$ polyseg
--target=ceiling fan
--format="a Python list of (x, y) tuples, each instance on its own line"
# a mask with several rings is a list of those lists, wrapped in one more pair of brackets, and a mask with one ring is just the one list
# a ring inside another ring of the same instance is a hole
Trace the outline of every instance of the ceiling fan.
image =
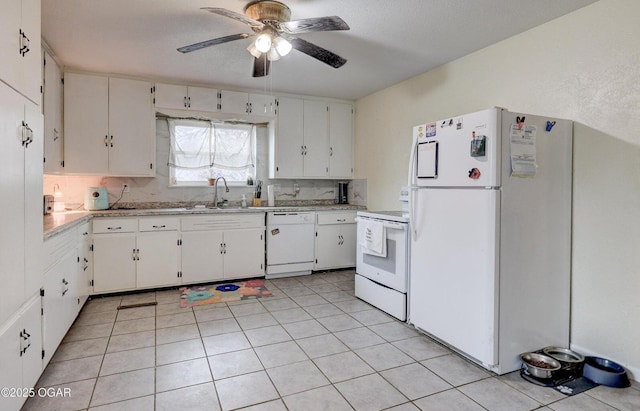
[(295, 49), (333, 67), (338, 68), (345, 64), (347, 60), (330, 51), (295, 36), (302, 33), (322, 31), (349, 30), (349, 26), (339, 16), (333, 16), (295, 20), (290, 20), (291, 14), (289, 7), (279, 1), (267, 0), (257, 0), (247, 4), (244, 9), (244, 15), (227, 9), (206, 7), (201, 9), (246, 23), (254, 33), (241, 33), (222, 37), (201, 42), (178, 48), (180, 52), (185, 53), (228, 42), (256, 36), (247, 49), (254, 57), (253, 77), (268, 76), (270, 63), (289, 53), (291, 49)]

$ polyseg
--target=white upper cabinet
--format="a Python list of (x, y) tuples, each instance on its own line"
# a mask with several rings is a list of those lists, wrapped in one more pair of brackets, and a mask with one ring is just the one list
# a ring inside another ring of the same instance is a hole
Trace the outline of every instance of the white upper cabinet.
[(303, 147), (304, 143), (303, 134), (303, 99), (280, 97), (278, 103), (278, 109), (277, 132), (271, 138), (276, 140), (271, 142), (270, 146), (271, 178), (293, 178), (302, 176), (303, 172)]
[(155, 126), (151, 100), (151, 83), (146, 81), (117, 78), (83, 74), (66, 73), (64, 82), (64, 117), (65, 139), (64, 149), (65, 165), (65, 173), (125, 176), (155, 176)]
[(41, 103), (41, 66), (40, 62), (41, 56), (41, 5), (40, 0), (2, 0), (0, 18), (0, 75), (1, 79), (38, 105)]
[(154, 88), (155, 90), (155, 95), (154, 99), (156, 108), (160, 108), (214, 112), (218, 111), (218, 90), (211, 88), (179, 85), (156, 83)]
[(62, 74), (60, 69), (49, 53), (44, 52), (43, 62), (44, 72), (44, 90), (43, 101), (44, 123), (44, 172), (48, 174), (57, 174), (63, 172), (63, 142), (62, 119), (62, 106), (63, 102), (62, 85)]
[(329, 176), (329, 153), (328, 130), (328, 106), (326, 102), (309, 100), (304, 100), (304, 107), (303, 121), (304, 125), (304, 148), (303, 152), (304, 156), (304, 164), (303, 177), (316, 177), (325, 178)]
[(251, 93), (221, 90), (220, 95), (221, 112), (231, 114), (243, 114), (263, 116), (274, 116), (276, 113), (275, 97), (271, 95), (255, 94)]
[(320, 100), (306, 100), (298, 98), (280, 97), (278, 103), (277, 130), (270, 135), (270, 155), (269, 174), (270, 178), (351, 178), (353, 171), (353, 120), (352, 105), (347, 103), (330, 103)]
[(330, 103), (329, 108), (329, 163), (330, 177), (335, 178), (352, 178), (353, 174), (353, 108), (351, 104), (341, 103)]

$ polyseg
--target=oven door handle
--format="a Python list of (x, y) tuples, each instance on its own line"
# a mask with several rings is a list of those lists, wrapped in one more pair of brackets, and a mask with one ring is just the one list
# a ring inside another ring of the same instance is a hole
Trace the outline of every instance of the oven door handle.
[(357, 217), (355, 220), (358, 221), (378, 221), (383, 222), (385, 228), (390, 229), (403, 230), (407, 231), (407, 224), (405, 223), (399, 223), (381, 220), (366, 218)]

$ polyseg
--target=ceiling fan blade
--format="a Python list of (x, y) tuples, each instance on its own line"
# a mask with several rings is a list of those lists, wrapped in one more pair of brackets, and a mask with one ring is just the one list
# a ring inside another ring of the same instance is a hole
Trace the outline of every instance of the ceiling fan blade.
[(345, 64), (347, 60), (330, 51), (302, 39), (288, 36), (286, 38), (291, 44), (293, 48), (333, 67), (338, 68)]
[(265, 25), (261, 22), (248, 17), (243, 14), (239, 13), (227, 9), (221, 8), (217, 8), (205, 7), (201, 9), (216, 14), (231, 18), (246, 24), (252, 28), (258, 30), (262, 29)]
[(253, 73), (253, 77), (263, 77), (269, 75), (270, 62), (267, 57), (267, 53), (262, 53), (260, 57), (254, 59)]
[(337, 16), (328, 16), (330, 17), (311, 18), (278, 23), (279, 27), (286, 33), (291, 34), (295, 34), (320, 31), (349, 30), (351, 30), (347, 23)]
[(222, 37), (201, 42), (178, 48), (177, 50), (182, 53), (186, 53), (202, 49), (208, 47), (236, 40), (243, 39), (253, 36), (253, 34), (242, 33), (236, 34)]

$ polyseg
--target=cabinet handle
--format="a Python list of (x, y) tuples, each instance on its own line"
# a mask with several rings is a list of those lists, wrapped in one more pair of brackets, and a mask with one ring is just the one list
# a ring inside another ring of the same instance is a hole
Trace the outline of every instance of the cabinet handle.
[(187, 107), (190, 108), (190, 95), (187, 99)]
[(22, 145), (26, 148), (32, 141), (33, 143), (33, 131), (25, 121), (22, 121)]
[(224, 253), (223, 244), (224, 243), (220, 243), (220, 254), (223, 254)]
[(226, 254), (226, 243), (223, 243), (223, 246), (224, 254)]
[(346, 222), (346, 219), (338, 219), (335, 221), (340, 222)]
[(25, 33), (20, 28), (19, 32), (20, 36), (19, 47), (19, 52), (23, 57), (30, 51), (29, 46), (29, 40)]
[(184, 96), (184, 103), (183, 103), (185, 108), (187, 108), (187, 98), (188, 97)]
[(108, 135), (105, 135), (104, 144), (105, 142), (105, 147), (108, 147)]
[(165, 228), (166, 228), (166, 225), (162, 225), (158, 226), (159, 225), (153, 225), (152, 227), (156, 229)]
[(113, 147), (113, 136), (110, 136), (110, 147)]
[(331, 146), (329, 151), (331, 152), (329, 153), (331, 158), (333, 155), (333, 149)]
[(114, 227), (107, 227), (108, 230), (121, 230), (122, 228), (121, 226), (118, 226)]
[(57, 141), (59, 138), (59, 132), (58, 130), (54, 128), (53, 133), (53, 141)]

